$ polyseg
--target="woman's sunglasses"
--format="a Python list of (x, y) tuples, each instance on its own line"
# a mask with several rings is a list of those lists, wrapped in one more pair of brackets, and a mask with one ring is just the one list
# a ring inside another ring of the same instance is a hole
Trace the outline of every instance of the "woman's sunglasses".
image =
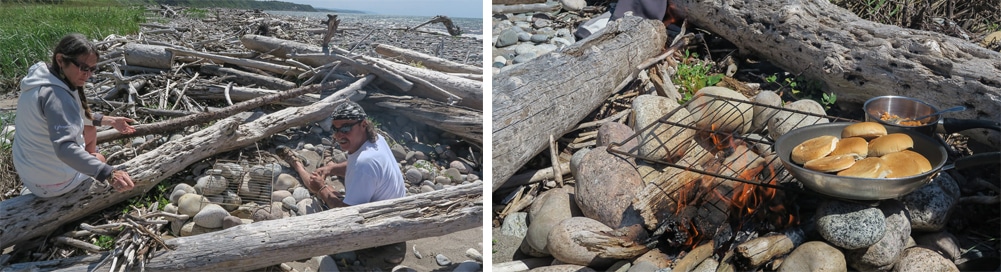
[(332, 125), (332, 127), (335, 133), (341, 133), (346, 134), (350, 132), (353, 128), (356, 125), (362, 122), (361, 120), (358, 121), (353, 123), (347, 124), (343, 125), (345, 126), (338, 127), (334, 125)]
[(64, 57), (63, 60), (73, 64), (78, 67), (81, 71), (86, 72), (93, 73), (97, 71), (99, 69), (95, 66), (88, 66), (85, 64), (83, 64), (72, 58), (70, 58)]

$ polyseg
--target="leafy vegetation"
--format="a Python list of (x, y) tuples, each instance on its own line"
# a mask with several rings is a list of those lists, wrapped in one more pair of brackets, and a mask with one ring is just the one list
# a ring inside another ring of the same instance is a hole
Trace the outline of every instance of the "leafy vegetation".
[(93, 244), (99, 247), (103, 250), (109, 250), (113, 248), (114, 244), (114, 237), (106, 235), (100, 235), (94, 240)]
[(678, 70), (672, 79), (675, 84), (680, 86), (679, 91), (682, 95), (682, 103), (689, 101), (699, 89), (708, 86), (712, 86), (721, 81), (724, 75), (719, 73), (711, 74), (712, 70), (712, 63), (699, 59), (697, 54), (686, 50), (684, 59), (678, 65)]
[(0, 1), (0, 17), (5, 19), (0, 21), (0, 93), (16, 92), (17, 81), (23, 76), (31, 65), (40, 61), (49, 61), (52, 49), (61, 37), (72, 32), (82, 33), (92, 40), (99, 40), (111, 34), (125, 35), (138, 32), (140, 23), (144, 23), (143, 6), (123, 6), (119, 1), (105, 0), (67, 0), (65, 1)]
[(781, 77), (776, 74), (764, 77), (765, 82), (780, 85), (776, 91), (781, 92), (788, 91), (791, 96), (797, 99), (811, 99), (819, 102), (828, 111), (836, 102), (836, 95), (834, 92), (828, 93), (824, 93), (822, 87), (821, 82), (804, 78), (799, 76), (785, 76)]

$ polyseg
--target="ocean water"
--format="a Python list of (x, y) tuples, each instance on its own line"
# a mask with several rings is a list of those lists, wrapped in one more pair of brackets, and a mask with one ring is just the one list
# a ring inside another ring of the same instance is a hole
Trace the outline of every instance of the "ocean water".
[[(410, 16), (390, 15), (368, 14), (346, 13), (337, 13), (343, 27), (351, 27), (355, 25), (367, 24), (381, 28), (404, 28), (413, 27), (425, 22), (433, 18), (433, 16)], [(482, 39), (483, 29), (482, 18), (462, 18), (450, 17), (454, 24), (460, 28), (462, 32), (462, 36)], [(265, 11), (265, 13), (276, 15), (302, 17), (325, 20), (330, 12), (307, 12), (285, 11)], [(421, 30), (445, 33), (448, 32), (441, 23), (433, 23), (421, 27)]]

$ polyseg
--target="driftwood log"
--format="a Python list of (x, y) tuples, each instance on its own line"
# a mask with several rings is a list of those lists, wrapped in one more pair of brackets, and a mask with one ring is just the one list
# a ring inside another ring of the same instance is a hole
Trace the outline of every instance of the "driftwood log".
[(481, 67), (472, 66), (459, 63), (414, 51), (384, 44), (371, 44), (376, 52), (388, 58), (398, 58), (404, 63), (411, 63), (409, 62), (419, 63), (429, 69), (445, 73), (457, 73), (482, 74), (483, 71)]
[(502, 72), (494, 77), (493, 92), (493, 190), (500, 188), (524, 163), (547, 147), (549, 134), (559, 136), (571, 130), (610, 95), (618, 91), (622, 82), (633, 77), (637, 65), (661, 52), (666, 44), (667, 36), (662, 22), (630, 16), (609, 24), (605, 29), (563, 50), (547, 54), (525, 63), (514, 69)]
[(4, 222), (0, 232), (0, 248), (5, 248), (23, 241), (52, 232), (62, 225), (73, 221), (135, 196), (140, 195), (153, 188), (161, 181), (184, 169), (188, 166), (203, 159), (219, 153), (237, 149), (254, 143), (264, 138), (292, 127), (300, 126), (326, 118), (333, 110), (337, 102), (355, 92), (370, 81), (372, 75), (345, 88), (317, 103), (303, 107), (290, 107), (250, 121), (246, 121), (235, 118), (224, 119), (198, 132), (186, 136), (179, 140), (167, 142), (154, 150), (140, 155), (118, 166), (125, 169), (136, 182), (136, 186), (128, 192), (115, 193), (107, 183), (86, 181), (78, 189), (57, 198), (45, 199), (30, 195), (17, 197), (0, 202), (0, 222)]
[[(942, 108), (960, 105), (969, 109), (959, 113), (952, 113), (949, 117), (974, 119), (1001, 120), (1001, 53), (988, 50), (974, 43), (937, 33), (903, 28), (863, 20), (854, 14), (827, 1), (761, 1), (747, 0), (725, 1), (705, 1), (683, 0), (670, 2), (688, 13), (690, 22), (732, 42), (744, 52), (760, 56), (786, 70), (802, 72), (802, 76), (824, 82), (826, 91), (836, 93), (839, 104), (856, 107), (871, 97), (883, 95), (901, 95), (917, 98)], [(1001, 147), (1001, 136), (997, 131), (972, 130), (965, 133), (978, 141)]]
[(471, 141), (478, 145), (482, 146), (483, 140), (483, 117), (481, 112), (462, 107), (449, 106), (437, 101), (415, 97), (403, 96), (395, 96), (371, 93), (364, 101), (397, 113), (408, 118), (459, 136)]
[(540, 12), (547, 12), (556, 11), (561, 8), (561, 3), (553, 1), (555, 2), (544, 3), (528, 4), (500, 5), (492, 5), (492, 14), (517, 13)]
[(372, 58), (370, 60), (392, 71), (397, 71), (406, 78), (416, 83), (417, 86), (411, 91), (414, 95), (425, 97), (445, 102), (451, 102), (448, 97), (453, 96), (460, 101), (454, 104), (478, 110), (483, 110), (483, 86), (482, 82), (474, 80), (453, 76), (440, 72), (432, 70), (419, 68), (382, 59)]
[[(423, 238), (443, 235), (480, 226), (482, 222), (482, 183), (474, 183), (403, 198), (329, 210), (324, 212), (275, 220), (263, 221), (199, 235), (177, 238), (165, 241), (174, 250), (163, 250), (154, 254), (145, 267), (146, 271), (214, 271), (223, 270), (246, 271), (266, 267), (280, 263)], [(68, 260), (15, 264), (8, 268), (14, 271), (55, 269), (104, 271), (107, 266), (97, 266), (99, 258), (87, 256), (74, 261)]]
[(199, 70), (203, 73), (222, 77), (225, 76), (229, 76), (233, 77), (231, 81), (242, 86), (253, 86), (277, 90), (288, 90), (296, 87), (296, 83), (276, 77), (247, 72), (231, 68), (224, 67), (217, 65), (202, 65)]

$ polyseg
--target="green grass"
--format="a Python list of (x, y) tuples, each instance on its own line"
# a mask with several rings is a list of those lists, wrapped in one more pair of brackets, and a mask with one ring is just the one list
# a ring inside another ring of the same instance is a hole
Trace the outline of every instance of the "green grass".
[(40, 61), (48, 62), (51, 58), (51, 50), (62, 36), (73, 32), (82, 33), (92, 40), (100, 40), (111, 34), (124, 35), (138, 33), (140, 24), (145, 21), (143, 14), (145, 8), (140, 5), (130, 5), (131, 1), (101, 0), (68, 0), (58, 4), (47, 4), (25, 3), (33, 1), (0, 1), (0, 23), (0, 93), (16, 92), (17, 83), (31, 65)]
[(699, 59), (697, 54), (685, 50), (685, 56), (678, 65), (678, 70), (672, 79), (674, 83), (680, 86), (679, 91), (682, 95), (682, 100), (678, 103), (684, 103), (690, 100), (699, 89), (708, 86), (713, 86), (722, 80), (723, 75), (719, 73), (712, 73), (712, 63)]

